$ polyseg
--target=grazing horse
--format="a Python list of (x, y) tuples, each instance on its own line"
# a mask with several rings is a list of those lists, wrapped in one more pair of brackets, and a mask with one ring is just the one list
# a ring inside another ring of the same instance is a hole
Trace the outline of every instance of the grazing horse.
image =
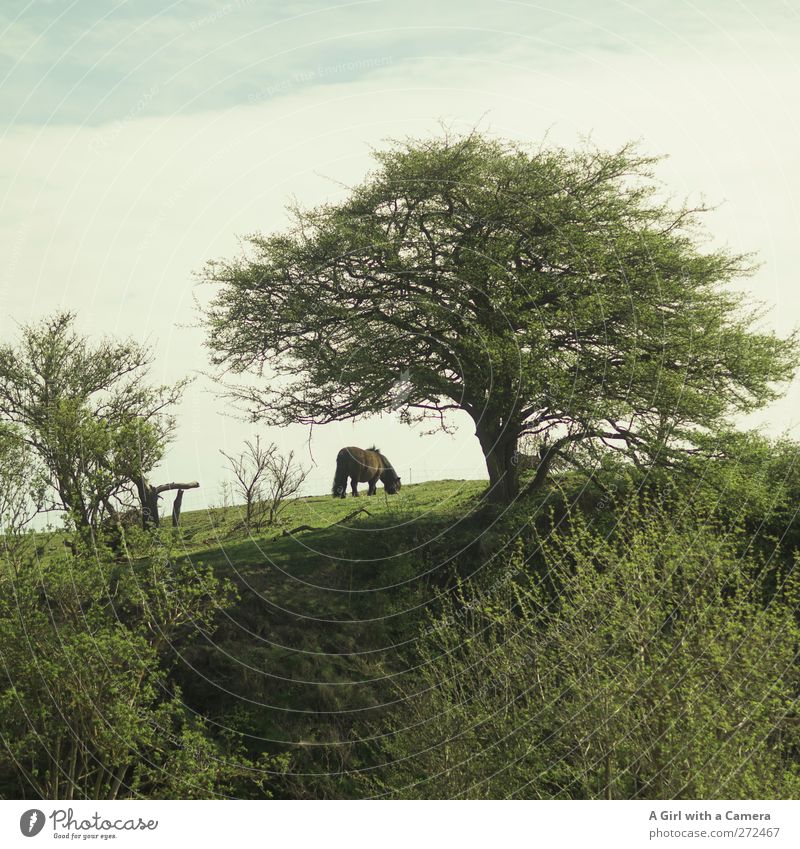
[(367, 450), (356, 447), (347, 447), (340, 450), (338, 454), (332, 493), (334, 497), (345, 498), (348, 478), (350, 478), (353, 497), (359, 496), (357, 488), (359, 482), (368, 482), (368, 495), (376, 495), (376, 485), (379, 478), (383, 484), (385, 492), (391, 496), (401, 489), (401, 480), (388, 460), (374, 446)]

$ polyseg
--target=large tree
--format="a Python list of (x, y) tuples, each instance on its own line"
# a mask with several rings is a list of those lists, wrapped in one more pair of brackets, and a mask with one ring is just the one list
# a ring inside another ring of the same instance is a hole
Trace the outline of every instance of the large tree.
[(18, 438), (37, 454), (45, 468), (54, 497), (50, 508), (67, 512), (81, 527), (94, 528), (105, 517), (114, 517), (120, 505), (128, 506), (132, 490), (140, 499), (145, 523), (157, 522), (157, 494), (167, 489), (187, 488), (198, 484), (167, 484), (154, 488), (147, 478), (160, 460), (174, 432), (175, 422), (169, 408), (180, 399), (186, 380), (170, 385), (153, 386), (149, 379), (150, 353), (134, 340), (102, 340), (94, 344), (75, 330), (75, 315), (62, 311), (39, 322), (23, 326), (18, 345), (0, 344), (0, 419), (13, 424)]
[(230, 374), (254, 373), (264, 379), (230, 387), (256, 416), (273, 423), (328, 423), (377, 413), (395, 407), (407, 421), (432, 417), (443, 427), (449, 410), (464, 410), (471, 416), (486, 460), (493, 500), (510, 501), (518, 493), (517, 447), (523, 436), (537, 443), (540, 460), (532, 486), (541, 486), (554, 459), (616, 449), (637, 462), (668, 461), (729, 421), (772, 400), (798, 363), (798, 342), (753, 329), (757, 315), (726, 283), (752, 270), (748, 256), (703, 248), (698, 218), (705, 209), (661, 201), (652, 169), (656, 160), (626, 146), (618, 151), (534, 149), (473, 133), (465, 137), (411, 140), (375, 154), (378, 168), (344, 200), (310, 209), (293, 208), (291, 228), (280, 234), (248, 236), (242, 257), (209, 263), (202, 276), (219, 287), (204, 314), (213, 361)]

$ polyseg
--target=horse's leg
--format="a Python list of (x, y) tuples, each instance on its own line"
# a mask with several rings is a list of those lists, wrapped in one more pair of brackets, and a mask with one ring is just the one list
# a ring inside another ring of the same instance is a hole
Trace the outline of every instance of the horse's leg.
[(351, 488), (353, 497), (358, 497), (359, 493), (357, 488), (358, 482), (358, 476), (351, 476)]
[(373, 479), (369, 481), (368, 487), (368, 495), (371, 496), (375, 495), (377, 491), (376, 480), (378, 479)]

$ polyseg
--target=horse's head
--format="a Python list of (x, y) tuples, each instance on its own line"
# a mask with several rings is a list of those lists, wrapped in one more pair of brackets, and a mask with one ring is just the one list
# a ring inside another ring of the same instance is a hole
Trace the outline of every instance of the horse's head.
[(383, 481), (385, 490), (387, 494), (392, 495), (397, 493), (401, 487), (401, 478), (395, 474), (393, 478), (388, 476)]

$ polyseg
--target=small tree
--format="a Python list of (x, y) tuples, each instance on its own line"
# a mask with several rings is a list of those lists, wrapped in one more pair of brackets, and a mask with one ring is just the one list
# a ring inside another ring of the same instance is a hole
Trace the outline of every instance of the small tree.
[(268, 382), (228, 388), (255, 415), (272, 424), (335, 422), (398, 409), (406, 421), (429, 419), (445, 428), (447, 411), (462, 410), (471, 417), (486, 462), (493, 501), (508, 502), (518, 493), (517, 442), (530, 435), (544, 451), (531, 487), (542, 486), (556, 457), (616, 451), (639, 463), (670, 462), (697, 448), (697, 436), (723, 427), (732, 415), (754, 410), (777, 396), (776, 384), (788, 380), (799, 360), (796, 335), (784, 340), (755, 330), (756, 312), (724, 284), (752, 270), (748, 256), (703, 247), (699, 219), (706, 207), (675, 206), (658, 199), (652, 157), (639, 155), (629, 144), (614, 152), (534, 148), (472, 135), (407, 141), (375, 155), (378, 168), (343, 201), (308, 210), (292, 209), (292, 225), (282, 234), (249, 236), (247, 254), (230, 262), (210, 262), (202, 276), (218, 288), (204, 315), (213, 361), (231, 374), (269, 375)]
[(229, 582), (217, 579), (211, 569), (172, 555), (169, 538), (148, 534), (149, 551), (122, 566), (110, 559), (101, 542), (84, 549), (78, 537), (76, 553), (29, 563), (13, 583), (0, 584), (0, 793), (3, 797), (48, 799), (193, 798), (239, 795), (257, 783), (259, 795), (270, 795), (263, 778), (277, 765), (272, 757), (253, 764), (237, 741), (214, 735), (214, 727), (188, 708), (170, 674), (175, 654), (213, 633), (217, 613), (231, 606), (236, 594)]
[(271, 460), (276, 451), (276, 447), (273, 443), (266, 447), (262, 446), (259, 435), (253, 440), (246, 440), (245, 449), (236, 456), (220, 450), (221, 454), (227, 459), (229, 468), (234, 476), (233, 486), (237, 494), (242, 498), (245, 508), (244, 527), (248, 531), (260, 528), (265, 510), (265, 489)]
[(55, 499), (52, 507), (69, 513), (80, 527), (94, 528), (106, 517), (114, 518), (120, 505), (125, 505), (132, 491), (138, 494), (145, 524), (158, 522), (157, 502), (160, 491), (188, 487), (177, 483), (153, 487), (147, 480), (174, 435), (175, 421), (168, 409), (179, 400), (188, 381), (182, 380), (173, 385), (152, 386), (149, 382), (150, 354), (134, 340), (121, 341), (103, 340), (94, 345), (74, 330), (75, 315), (64, 311), (33, 325), (23, 325), (19, 345), (0, 345), (0, 417), (17, 426), (21, 439), (37, 454), (46, 470)]

